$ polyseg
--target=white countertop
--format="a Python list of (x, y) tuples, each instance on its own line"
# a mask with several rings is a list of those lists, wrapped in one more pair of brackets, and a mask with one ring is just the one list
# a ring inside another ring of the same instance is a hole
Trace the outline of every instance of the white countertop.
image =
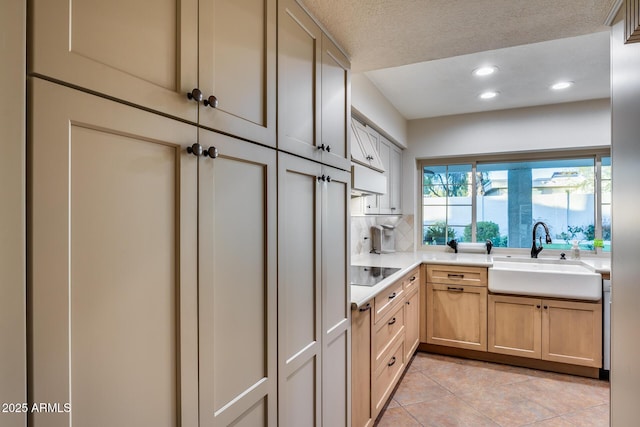
[[(357, 308), (369, 301), (379, 293), (414, 268), (422, 264), (447, 264), (486, 267), (491, 267), (493, 263), (493, 255), (470, 253), (433, 252), (399, 252), (387, 254), (365, 254), (353, 256), (351, 260), (351, 265), (382, 267), (394, 267), (402, 269), (372, 287), (351, 285), (351, 302), (353, 307)], [(586, 266), (598, 273), (610, 273), (610, 257), (603, 257), (593, 258), (583, 257), (580, 261)], [(496, 255), (503, 257), (505, 255)]]

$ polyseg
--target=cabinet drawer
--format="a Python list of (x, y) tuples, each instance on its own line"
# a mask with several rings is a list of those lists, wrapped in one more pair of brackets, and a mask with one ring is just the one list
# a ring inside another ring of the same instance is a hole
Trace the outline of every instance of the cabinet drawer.
[(374, 304), (375, 313), (374, 318), (374, 323), (376, 323), (386, 316), (393, 308), (393, 307), (403, 299), (404, 295), (403, 285), (402, 280), (398, 280), (397, 282), (387, 288), (374, 298)]
[(403, 288), (406, 294), (411, 293), (414, 289), (418, 289), (420, 282), (420, 267), (417, 267), (409, 273), (403, 278)]
[(487, 286), (487, 267), (481, 267), (455, 266), (451, 265), (427, 265), (427, 282), (435, 283), (452, 284), (483, 286)]
[(400, 340), (394, 348), (392, 353), (386, 358), (378, 369), (374, 372), (373, 387), (373, 395), (374, 419), (378, 415), (395, 386), (404, 369), (405, 363), (403, 358), (404, 350), (404, 340)]
[(385, 356), (389, 349), (395, 342), (398, 335), (403, 333), (404, 329), (404, 307), (401, 303), (394, 306), (395, 309), (377, 323), (375, 329), (372, 346), (374, 359), (374, 370), (377, 370), (380, 365), (384, 360)]

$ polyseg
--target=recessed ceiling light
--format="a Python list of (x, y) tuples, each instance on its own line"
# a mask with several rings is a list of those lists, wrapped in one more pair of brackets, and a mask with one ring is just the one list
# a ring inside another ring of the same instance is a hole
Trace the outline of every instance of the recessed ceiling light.
[(488, 91), (479, 95), (480, 98), (486, 100), (495, 98), (500, 93), (498, 92), (492, 91)]
[(492, 74), (496, 72), (498, 68), (495, 66), (485, 66), (477, 68), (472, 72), (476, 76), (487, 76)]
[(573, 86), (574, 82), (570, 81), (562, 81), (564, 82), (559, 82), (551, 86), (551, 89), (555, 90), (559, 90), (566, 89), (572, 86)]

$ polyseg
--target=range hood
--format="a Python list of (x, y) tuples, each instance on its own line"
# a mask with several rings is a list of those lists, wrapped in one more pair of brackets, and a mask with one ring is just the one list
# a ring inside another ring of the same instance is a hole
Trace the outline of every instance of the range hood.
[(386, 193), (387, 181), (387, 177), (383, 174), (366, 167), (356, 164), (352, 164), (351, 172), (352, 174), (352, 185), (351, 196), (360, 196), (374, 194), (379, 194), (381, 195)]

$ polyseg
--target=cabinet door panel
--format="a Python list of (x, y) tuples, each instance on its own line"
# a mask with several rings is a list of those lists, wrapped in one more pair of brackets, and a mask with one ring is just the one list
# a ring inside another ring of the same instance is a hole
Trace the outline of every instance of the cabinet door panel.
[(380, 160), (385, 171), (385, 175), (387, 179), (386, 193), (378, 196), (378, 206), (380, 214), (389, 214), (394, 213), (391, 211), (390, 176), (391, 147), (392, 143), (385, 138), (379, 135), (378, 151), (380, 156)]
[(349, 137), (351, 132), (350, 117), (350, 65), (348, 60), (344, 55), (327, 36), (323, 34), (322, 39), (322, 76), (321, 85), (322, 95), (321, 140), (325, 147), (322, 157), (323, 162), (332, 166), (346, 170), (350, 169), (350, 151)]
[(536, 298), (515, 297), (496, 295), (489, 295), (488, 300), (488, 351), (498, 353), (539, 359), (541, 355), (541, 300)]
[(144, 0), (116, 0), (112, 1), (90, 0), (35, 0), (32, 9), (32, 51), (30, 72), (43, 75), (154, 110), (194, 122), (197, 118), (197, 105), (185, 97), (197, 84), (197, 22), (198, 0), (164, 0), (151, 4)]
[[(197, 424), (197, 338), (192, 331), (196, 330), (197, 279), (195, 256), (197, 248), (196, 207), (197, 158), (186, 154), (182, 145), (196, 140), (194, 127), (34, 78), (32, 82), (31, 183), (30, 205), (32, 210), (30, 239), (31, 255), (30, 275), (32, 326), (32, 362), (30, 372), (33, 401), (70, 403), (73, 409), (73, 424), (101, 427), (117, 425), (192, 426)], [(32, 415), (32, 422), (50, 426), (71, 425), (71, 414), (38, 413)], [(141, 411), (140, 407), (154, 407), (154, 411)]]
[(219, 103), (217, 108), (201, 105), (199, 120), (202, 125), (266, 145), (275, 146), (276, 89), (276, 0), (205, 0), (200, 2), (199, 19), (199, 86), (206, 98), (211, 95), (215, 96)]
[(321, 409), (320, 379), (321, 365), (322, 320), (321, 303), (322, 296), (321, 271), (321, 184), (317, 178), (321, 175), (321, 165), (282, 153), (278, 157), (278, 305), (279, 403), (279, 424), (284, 425), (320, 425)]
[(427, 288), (428, 294), (427, 299), (428, 303), (427, 314), (427, 343), (436, 344), (482, 351), (486, 351), (486, 331), (487, 319), (486, 312), (487, 290), (483, 287), (458, 285), (454, 287), (442, 284), (428, 283)]
[(353, 311), (352, 316), (352, 420), (352, 426), (357, 427), (369, 426), (373, 424), (372, 403), (371, 399), (372, 393), (371, 335), (372, 313), (373, 300), (368, 305)]
[(602, 318), (601, 303), (590, 303), (566, 301), (543, 300), (542, 329), (542, 359), (593, 367), (602, 367)]
[(389, 177), (390, 207), (390, 213), (398, 215), (402, 213), (401, 205), (402, 195), (402, 172), (401, 174), (402, 166), (402, 151), (392, 144), (391, 148), (391, 152)]
[[(276, 313), (276, 155), (272, 150), (201, 129), (199, 141), (205, 147), (216, 146), (219, 154), (218, 158), (201, 157), (199, 167), (199, 255), (200, 393), (201, 423), (206, 426), (225, 425), (263, 414), (262, 424), (276, 423), (276, 342), (277, 338)], [(265, 405), (261, 411), (255, 412), (254, 405)]]
[(420, 293), (418, 288), (412, 294), (407, 296), (404, 309), (405, 309), (404, 319), (405, 323), (405, 349), (406, 351), (405, 360), (409, 362), (419, 343), (420, 327)]
[(279, 1), (278, 29), (278, 148), (309, 159), (321, 161), (323, 152), (318, 149), (319, 142), (320, 98), (318, 91), (320, 86), (320, 54), (321, 32), (318, 26), (294, 0)]

